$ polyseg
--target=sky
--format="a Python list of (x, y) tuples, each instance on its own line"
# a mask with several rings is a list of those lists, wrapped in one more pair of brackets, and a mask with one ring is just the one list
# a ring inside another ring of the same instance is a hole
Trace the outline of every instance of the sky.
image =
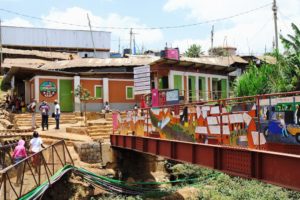
[[(118, 51), (119, 43), (121, 49), (129, 47), (130, 29), (108, 29), (102, 27), (117, 27), (128, 28), (133, 27), (136, 43), (136, 47), (138, 51), (151, 49), (152, 50), (162, 50), (166, 45), (169, 47), (179, 47), (180, 52), (184, 52), (190, 45), (195, 44), (201, 45), (205, 52), (211, 47), (211, 30), (214, 25), (214, 46), (232, 46), (237, 47), (238, 54), (242, 55), (249, 54), (261, 54), (271, 51), (274, 39), (274, 25), (272, 9), (272, 0), (169, 0), (63, 0), (0, 0), (0, 15), (3, 25), (33, 27), (39, 27), (69, 29), (88, 29), (88, 23), (87, 14), (89, 15), (93, 30), (106, 31), (111, 32), (111, 51)], [(300, 27), (300, 0), (276, 0), (279, 8), (278, 17), (278, 30), (283, 36), (293, 32), (290, 25), (292, 22)], [(175, 26), (195, 23), (201, 23), (200, 25), (174, 29), (155, 29), (151, 30), (142, 28)], [(42, 18), (40, 20), (2, 11), (4, 9), (31, 16)], [(202, 23), (220, 18), (225, 18), (227, 19), (206, 23)], [(243, 15), (237, 15), (251, 10), (255, 10)]]

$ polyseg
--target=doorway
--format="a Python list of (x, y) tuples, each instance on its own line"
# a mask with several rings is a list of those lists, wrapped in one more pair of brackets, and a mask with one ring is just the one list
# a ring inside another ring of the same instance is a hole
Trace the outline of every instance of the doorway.
[(189, 97), (189, 102), (196, 101), (197, 97), (196, 99), (196, 77), (194, 76), (189, 76), (188, 79)]
[(60, 97), (59, 100), (62, 113), (63, 112), (71, 112), (73, 111), (73, 107), (74, 101), (72, 90), (73, 92), (73, 84), (72, 80), (60, 80), (59, 83), (59, 92)]

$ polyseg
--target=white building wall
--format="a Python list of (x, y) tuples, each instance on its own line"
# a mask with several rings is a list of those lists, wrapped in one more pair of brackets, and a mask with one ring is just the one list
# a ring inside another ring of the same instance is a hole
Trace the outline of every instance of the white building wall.
[(81, 58), (85, 58), (87, 56), (88, 58), (92, 58), (94, 57), (103, 59), (108, 58), (110, 58), (110, 52), (102, 52), (96, 51), (96, 56), (94, 56), (94, 52), (78, 52), (78, 54)]
[[(35, 28), (2, 26), (2, 45), (21, 46), (40, 47), (73, 48), (88, 48), (92, 49), (93, 45), (90, 31), (80, 30), (67, 30), (55, 29)], [(95, 47), (97, 49), (110, 49), (111, 33), (102, 31), (92, 31)]]

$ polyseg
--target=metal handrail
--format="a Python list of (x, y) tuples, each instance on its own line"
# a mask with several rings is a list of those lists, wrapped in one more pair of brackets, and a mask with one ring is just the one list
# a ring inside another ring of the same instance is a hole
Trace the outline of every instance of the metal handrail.
[[(8, 186), (12, 187), (10, 192), (12, 192), (19, 199), (22, 195), (22, 191), (24, 184), (24, 177), (27, 176), (33, 178), (35, 187), (38, 187), (41, 183), (41, 172), (42, 166), (45, 171), (47, 178), (48, 182), (51, 186), (50, 178), (55, 172), (55, 168), (54, 166), (58, 163), (55, 163), (54, 155), (56, 155), (60, 166), (63, 167), (68, 164), (75, 165), (64, 141), (65, 140), (61, 140), (49, 146), (34, 154), (27, 157), (18, 163), (11, 165), (0, 171), (0, 178), (1, 176), (0, 183), (1, 193), (5, 193), (3, 195), (4, 200), (7, 200)], [(9, 177), (9, 173), (19, 167), (22, 167), (21, 181), (19, 191), (17, 191), (12, 185), (12, 177)], [(38, 173), (36, 176), (33, 172), (31, 164), (31, 159), (36, 156), (40, 156), (41, 160), (38, 167)], [(51, 151), (51, 156), (50, 163), (46, 161), (45, 157), (42, 153), (47, 151)], [(62, 158), (59, 154), (56, 148), (58, 146), (62, 146)], [(26, 167), (28, 165), (30, 174), (26, 176)], [(70, 162), (67, 162), (67, 155), (68, 157)], [(2, 197), (0, 194), (0, 200)], [(31, 191), (26, 191), (27, 193)], [(52, 170), (51, 168), (52, 165)], [(2, 189), (3, 186), (3, 191)]]

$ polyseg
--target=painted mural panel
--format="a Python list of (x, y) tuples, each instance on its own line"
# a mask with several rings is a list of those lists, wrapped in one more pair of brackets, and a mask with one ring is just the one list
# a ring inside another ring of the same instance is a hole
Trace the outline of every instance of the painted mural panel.
[(119, 118), (119, 132), (122, 134), (128, 134), (128, 131), (132, 131), (137, 135), (142, 136), (157, 137), (167, 139), (210, 144), (221, 144), (246, 148), (255, 148), (259, 145), (263, 148), (265, 144), (270, 143), (296, 144), (300, 144), (300, 107), (294, 100), (293, 104), (290, 100), (277, 99), (268, 104), (268, 102), (260, 101), (260, 107), (253, 103), (244, 103), (238, 102), (234, 105), (221, 106), (217, 104), (205, 105), (195, 105), (175, 106), (163, 108), (153, 108), (135, 112), (131, 111), (127, 112), (126, 120)]

